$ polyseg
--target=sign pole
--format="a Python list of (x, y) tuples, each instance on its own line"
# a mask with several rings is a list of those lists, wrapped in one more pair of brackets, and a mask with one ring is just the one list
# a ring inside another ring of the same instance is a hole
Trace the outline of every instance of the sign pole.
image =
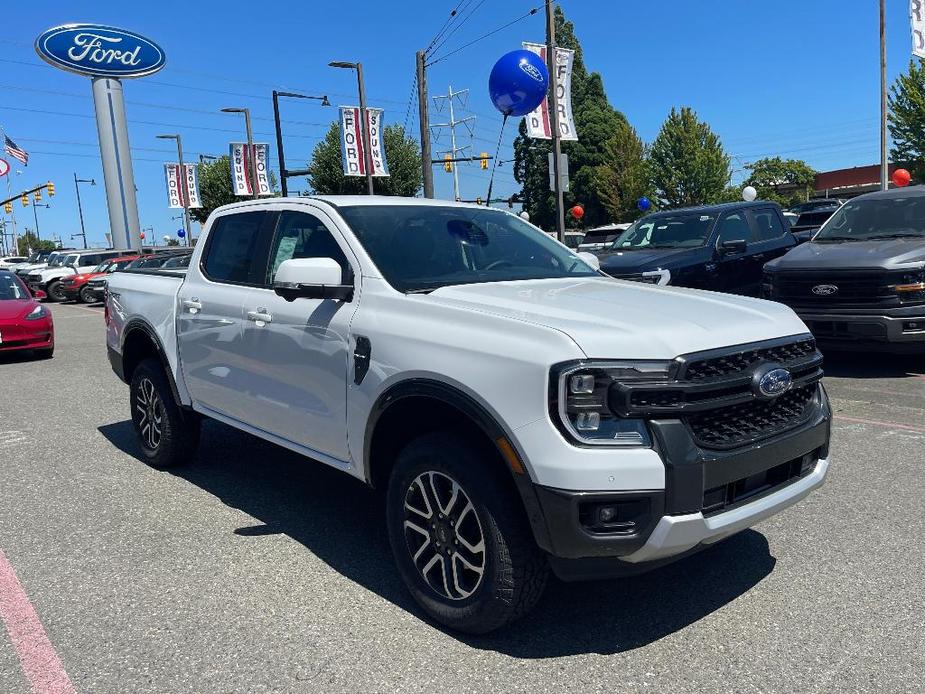
[(179, 133), (177, 139), (178, 159), (179, 169), (182, 178), (180, 187), (181, 201), (183, 205), (183, 210), (186, 239), (186, 245), (189, 246), (191, 242), (189, 203), (188, 178), (183, 159), (182, 142)]
[(121, 80), (107, 77), (92, 77), (92, 86), (109, 216), (113, 248), (120, 250), (141, 248), (140, 228), (133, 171), (124, 106)]
[(565, 225), (564, 200), (560, 173), (561, 147), (561, 135), (559, 127), (558, 94), (558, 72), (554, 17), (552, 0), (546, 0), (547, 48), (547, 64), (550, 77), (549, 108), (550, 125), (553, 148), (553, 163), (554, 189), (556, 201), (556, 234), (559, 241), (564, 243), (565, 237)]
[(880, 143), (881, 165), (881, 190), (887, 190), (889, 186), (887, 139), (887, 84), (886, 61), (885, 14), (885, 0), (880, 0), (879, 9), (880, 64), (880, 107)]

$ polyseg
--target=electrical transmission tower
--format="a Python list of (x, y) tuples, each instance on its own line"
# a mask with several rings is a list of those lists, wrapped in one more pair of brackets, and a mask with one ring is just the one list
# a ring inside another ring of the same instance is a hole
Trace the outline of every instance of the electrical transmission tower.
[[(436, 110), (440, 112), (444, 104), (448, 105), (449, 121), (445, 123), (434, 124), (430, 126), (435, 133), (435, 139), (438, 139), (439, 128), (450, 128), (451, 149), (440, 151), (450, 156), (450, 160), (458, 158), (459, 154), (469, 149), (471, 145), (457, 146), (456, 131), (456, 126), (463, 125), (468, 131), (471, 138), (473, 133), (471, 125), (476, 117), (472, 115), (455, 120), (454, 99), (458, 101), (461, 108), (466, 109), (469, 89), (454, 92), (451, 86), (449, 86), (447, 95), (439, 95), (433, 97)], [(456, 163), (451, 161), (448, 165), (453, 174), (454, 180), (454, 199), (458, 201), (460, 197), (458, 174)]]

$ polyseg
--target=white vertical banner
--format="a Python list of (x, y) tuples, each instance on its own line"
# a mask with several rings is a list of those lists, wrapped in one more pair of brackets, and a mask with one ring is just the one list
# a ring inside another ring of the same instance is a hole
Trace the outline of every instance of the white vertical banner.
[[(573, 114), (571, 98), (571, 85), (574, 56), (574, 50), (556, 47), (556, 73), (552, 78), (557, 89), (559, 130), (562, 140), (578, 141), (578, 137)], [(535, 139), (551, 139), (551, 127), (549, 113), (549, 98), (543, 100), (539, 107), (525, 116), (527, 126), (528, 136)], [(543, 61), (547, 63), (547, 48), (545, 44), (539, 44), (523, 42), (524, 49), (539, 55)]]
[(925, 0), (910, 0), (910, 20), (912, 36), (912, 50), (913, 54), (921, 58), (925, 58)]
[[(356, 107), (342, 107), (340, 108), (341, 128), (341, 144), (343, 171), (346, 176), (366, 176), (367, 160), (365, 156), (360, 125), (360, 109)], [(367, 124), (370, 140), (374, 177), (386, 177), (390, 175), (384, 149), (383, 132), (383, 109), (367, 108)]]
[(252, 152), (248, 153), (246, 143), (238, 143), (232, 142), (230, 146), (230, 173), (234, 196), (251, 196), (254, 192), (250, 174), (251, 158), (253, 158), (256, 171), (258, 195), (265, 196), (272, 195), (268, 174), (268, 145), (264, 143), (254, 143)]
[(183, 208), (183, 200), (181, 192), (179, 165), (174, 163), (165, 163), (164, 165), (169, 208)]
[(188, 208), (201, 208), (202, 206), (199, 191), (198, 170), (199, 164), (184, 164), (185, 190)]

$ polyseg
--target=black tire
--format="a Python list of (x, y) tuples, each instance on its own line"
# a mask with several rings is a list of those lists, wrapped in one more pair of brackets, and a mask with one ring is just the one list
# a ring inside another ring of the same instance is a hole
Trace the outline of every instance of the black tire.
[(199, 440), (200, 424), (198, 417), (182, 412), (175, 402), (168, 380), (159, 361), (152, 357), (142, 361), (135, 369), (132, 375), (130, 389), (130, 403), (132, 420), (145, 459), (153, 468), (164, 469), (177, 466), (187, 462), (195, 455)]
[[(434, 619), (447, 627), (470, 634), (483, 634), (505, 626), (528, 612), (542, 596), (548, 574), (548, 562), (535, 543), (520, 501), (501, 462), (493, 458), (493, 452), (485, 450), (453, 431), (441, 431), (423, 435), (409, 443), (398, 455), (390, 478), (386, 506), (387, 526), (393, 554), (401, 576), (416, 601)], [(424, 521), (425, 516), (406, 507), (430, 508), (431, 503), (424, 504), (418, 481), (432, 480), (436, 505), (447, 512)], [(405, 521), (431, 525), (427, 541), (420, 531), (408, 529)], [(466, 547), (475, 546), (476, 530), (481, 532), (483, 552), (470, 552)], [(460, 513), (460, 505), (467, 496), (473, 511)], [(460, 493), (451, 504), (452, 482), (457, 483)], [(482, 573), (468, 569), (481, 561)], [(422, 570), (428, 565), (433, 565), (426, 577)], [(440, 553), (443, 560), (433, 559)]]
[(93, 303), (95, 300), (94, 296), (91, 293), (91, 288), (85, 285), (79, 291), (77, 297), (77, 301), (80, 303)]
[(67, 299), (60, 281), (55, 280), (50, 283), (49, 284), (46, 289), (47, 300), (51, 302), (61, 302)]

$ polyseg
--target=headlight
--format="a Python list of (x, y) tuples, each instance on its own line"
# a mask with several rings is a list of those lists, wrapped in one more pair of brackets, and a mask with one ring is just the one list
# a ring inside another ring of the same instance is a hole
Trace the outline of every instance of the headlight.
[(918, 303), (925, 302), (925, 269), (904, 274), (901, 279), (893, 288), (899, 296), (901, 303)]
[(559, 428), (570, 438), (578, 443), (601, 446), (651, 446), (651, 437), (643, 419), (620, 417), (611, 410), (608, 403), (610, 387), (615, 383), (662, 381), (668, 380), (673, 362), (659, 361), (614, 361), (573, 363), (555, 367), (551, 375), (551, 388), (555, 389), (554, 396), (550, 401), (555, 404), (551, 415)]
[(49, 311), (45, 306), (41, 305), (37, 305), (34, 309), (25, 316), (25, 320), (38, 320), (43, 318), (49, 315)]

